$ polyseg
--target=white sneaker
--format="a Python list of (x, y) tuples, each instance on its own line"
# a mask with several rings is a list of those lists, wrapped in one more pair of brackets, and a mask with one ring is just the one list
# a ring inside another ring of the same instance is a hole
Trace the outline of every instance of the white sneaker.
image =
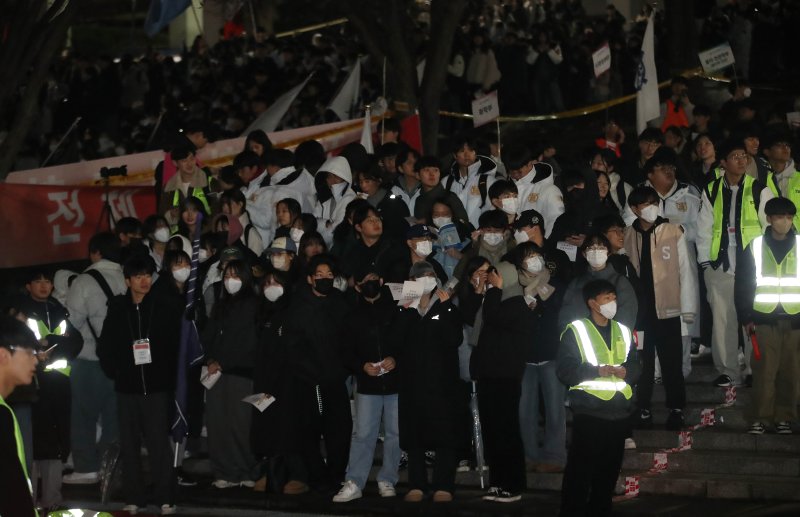
[(242, 487), (251, 488), (255, 487), (255, 481), (249, 480), (244, 481), (240, 482), (240, 486)]
[(470, 464), (469, 460), (460, 460), (457, 467), (456, 472), (469, 472), (470, 470)]
[(637, 445), (633, 438), (626, 438), (625, 441), (624, 445), (624, 449), (629, 450), (636, 449)]
[(360, 488), (351, 480), (346, 480), (339, 492), (334, 496), (332, 500), (337, 503), (348, 502), (362, 497), (362, 492)]
[(162, 506), (161, 504), (161, 515), (174, 515), (177, 513), (177, 509), (176, 505), (163, 504)]
[(99, 477), (98, 472), (88, 472), (84, 473), (75, 472), (62, 476), (62, 482), (65, 484), (94, 484), (99, 482)]
[(378, 489), (380, 497), (396, 497), (396, 492), (395, 487), (391, 483), (384, 481), (377, 481)]
[(213, 487), (220, 489), (224, 489), (238, 487), (241, 485), (239, 483), (227, 481), (228, 480), (216, 479), (212, 484)]
[(122, 511), (126, 512), (130, 515), (136, 515), (138, 512), (139, 507), (137, 505), (129, 504), (130, 505), (125, 505), (122, 510)]

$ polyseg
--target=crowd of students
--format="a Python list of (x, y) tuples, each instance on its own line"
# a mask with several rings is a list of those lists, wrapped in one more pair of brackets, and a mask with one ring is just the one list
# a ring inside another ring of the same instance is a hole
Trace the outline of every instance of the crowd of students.
[[(193, 482), (174, 463), (169, 437), (176, 384), (188, 383), (188, 455), (201, 453), (204, 435), (216, 489), (243, 487), (295, 495), (314, 489), (330, 491), (334, 503), (362, 498), (380, 436), (384, 463), (377, 475), (379, 495), (395, 497), (401, 463), (408, 469), (407, 502), (453, 500), (456, 472), (474, 467), (470, 397), (476, 392), (491, 486), (484, 499), (501, 503), (520, 500), (528, 471), (564, 472), (563, 515), (607, 514), (624, 447), (635, 447), (630, 429), (662, 426), (677, 432), (684, 426), (685, 386), (692, 355), (710, 347), (721, 387), (753, 382), (752, 432), (791, 433), (797, 405), (797, 246), (794, 238), (800, 178), (790, 155), (795, 136), (775, 119), (756, 124), (749, 101), (732, 99), (733, 123), (717, 125), (705, 110), (688, 102), (685, 80), (677, 78), (659, 120), (639, 135), (637, 147), (629, 147), (614, 120), (576, 163), (564, 168), (546, 147), (520, 138), (494, 149), (467, 134), (456, 137), (445, 164), (404, 144), (396, 120), (383, 122), (384, 142), (372, 156), (358, 143), (329, 158), (317, 141), (302, 142), (294, 151), (273, 148), (265, 133), (253, 132), (230, 167), (205, 168), (194, 155), (206, 140), (201, 125), (184, 136), (157, 170), (158, 214), (117, 221), (113, 232), (95, 234), (88, 246), (92, 264), (82, 273), (34, 271), (24, 280), (25, 294), (5, 311), (25, 321), (41, 345), (37, 389), (18, 390), (11, 399), (25, 439), (36, 501), (44, 507), (59, 505), (62, 463), (71, 451), (74, 471), (63, 478), (64, 483), (97, 483), (103, 451), (119, 442), (125, 509), (134, 514), (152, 501), (166, 514), (175, 513), (176, 486)], [(177, 380), (178, 349), (185, 320), (198, 330), (204, 360)], [(652, 397), (655, 383), (664, 383), (667, 420), (653, 422)], [(141, 447), (146, 448), (154, 490), (144, 492)], [(760, 341), (762, 361), (750, 363), (750, 334)], [(574, 413), (572, 438), (567, 451), (565, 401)], [(271, 405), (259, 411), (241, 400), (255, 393)]]

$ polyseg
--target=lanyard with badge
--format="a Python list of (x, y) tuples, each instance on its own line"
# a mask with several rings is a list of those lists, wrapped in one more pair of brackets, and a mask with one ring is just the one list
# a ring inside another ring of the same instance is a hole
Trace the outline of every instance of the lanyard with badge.
[[(138, 339), (134, 338), (132, 342), (132, 350), (135, 364), (136, 366), (152, 363), (152, 359), (149, 336), (149, 332), (152, 321), (152, 317), (155, 303), (153, 304), (149, 315), (147, 331), (143, 334), (141, 324), (141, 316), (138, 304), (137, 307), (137, 317)], [(133, 327), (130, 320), (130, 315), (128, 312), (127, 316), (127, 320), (132, 339), (134, 336)]]

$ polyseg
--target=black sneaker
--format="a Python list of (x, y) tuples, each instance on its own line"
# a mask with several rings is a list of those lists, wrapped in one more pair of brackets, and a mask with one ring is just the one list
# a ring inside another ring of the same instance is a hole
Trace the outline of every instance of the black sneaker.
[(495, 502), (504, 503), (510, 503), (522, 500), (521, 499), (521, 494), (501, 489), (494, 500)]
[(731, 378), (727, 374), (722, 374), (713, 381), (713, 385), (719, 387), (728, 387), (734, 384)]
[(405, 451), (401, 451), (401, 455), (399, 465), (399, 470), (403, 470), (407, 469), (408, 465), (408, 455)]
[(501, 489), (498, 487), (490, 487), (487, 492), (482, 498), (483, 500), (488, 501), (494, 501), (496, 500), (498, 495), (501, 493)]
[(640, 411), (638, 422), (637, 420), (636, 424), (636, 428), (645, 430), (653, 428), (652, 415), (650, 411), (644, 409)]
[(672, 409), (666, 421), (665, 428), (672, 431), (680, 431), (684, 425), (684, 416), (682, 410), (678, 409)]
[(434, 451), (426, 451), (425, 453), (425, 457), (426, 465), (429, 466), (433, 466), (435, 463), (436, 456)]

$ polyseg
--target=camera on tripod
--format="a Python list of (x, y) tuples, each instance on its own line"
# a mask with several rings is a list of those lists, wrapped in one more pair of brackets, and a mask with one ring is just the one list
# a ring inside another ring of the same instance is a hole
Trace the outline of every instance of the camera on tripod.
[(127, 165), (123, 165), (118, 167), (102, 167), (100, 170), (100, 174), (103, 179), (108, 179), (115, 176), (127, 176)]

